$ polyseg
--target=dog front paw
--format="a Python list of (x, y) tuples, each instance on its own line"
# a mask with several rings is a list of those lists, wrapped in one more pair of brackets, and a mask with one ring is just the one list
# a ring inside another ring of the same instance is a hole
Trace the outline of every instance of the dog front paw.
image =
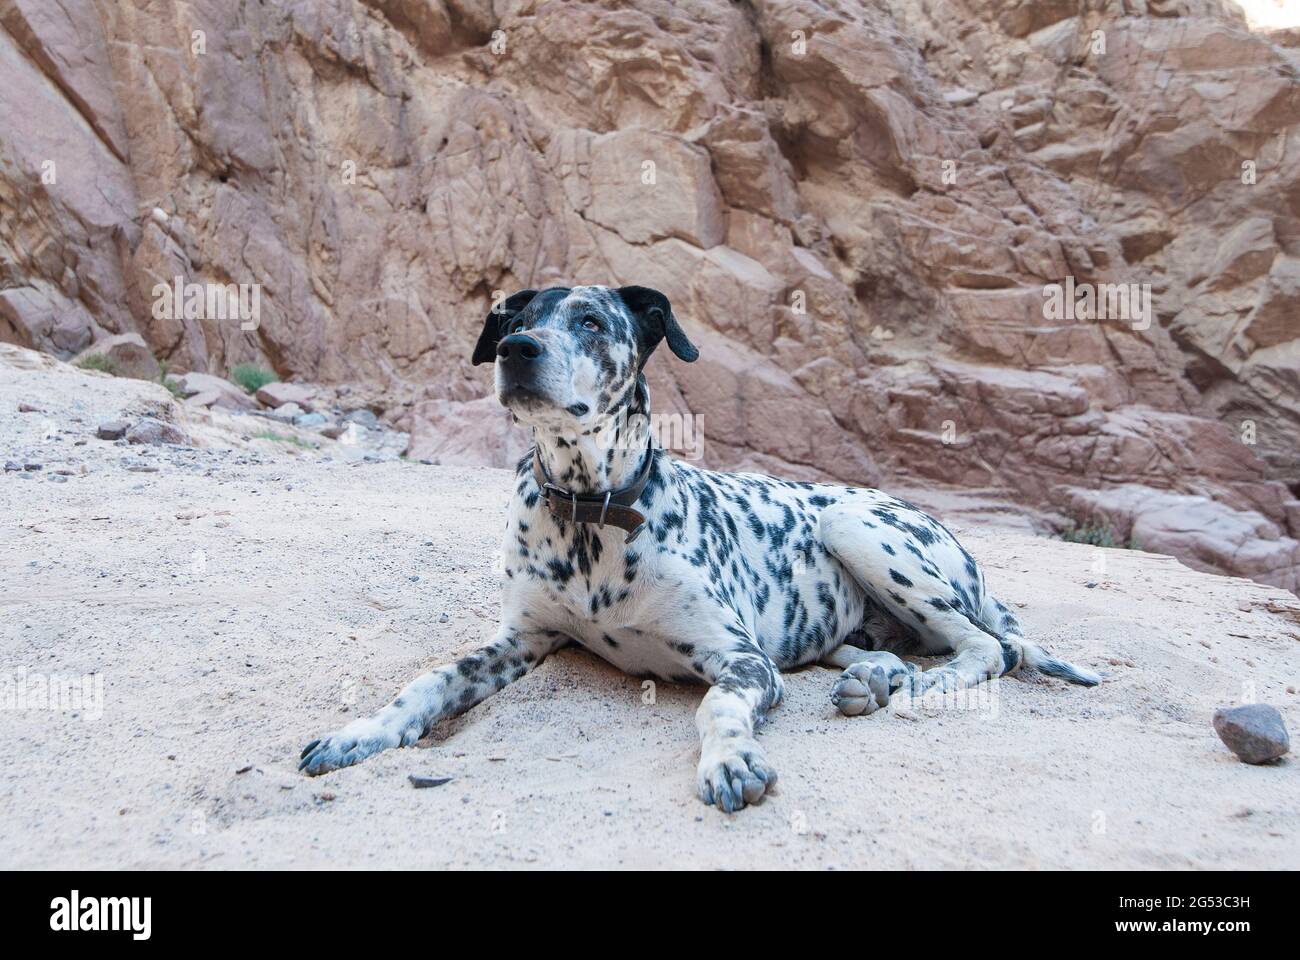
[(731, 813), (760, 801), (777, 781), (777, 774), (768, 764), (762, 750), (754, 740), (726, 740), (723, 748), (717, 751), (707, 750), (701, 759), (698, 770), (698, 795), (705, 804), (714, 805), (726, 813)]
[(389, 731), (373, 719), (363, 718), (352, 722), (340, 730), (309, 743), (300, 754), (299, 770), (310, 776), (315, 776), (352, 765), (374, 754), (403, 744), (403, 738)]

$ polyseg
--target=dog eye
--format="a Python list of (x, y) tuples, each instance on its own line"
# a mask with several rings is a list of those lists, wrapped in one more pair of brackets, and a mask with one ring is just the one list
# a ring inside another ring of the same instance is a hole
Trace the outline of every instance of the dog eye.
[(508, 325), (507, 332), (511, 334), (516, 333), (525, 328), (526, 326), (525, 321), (517, 319)]
[(583, 320), (583, 327), (590, 331), (597, 332), (601, 330), (601, 325), (596, 319), (589, 317)]

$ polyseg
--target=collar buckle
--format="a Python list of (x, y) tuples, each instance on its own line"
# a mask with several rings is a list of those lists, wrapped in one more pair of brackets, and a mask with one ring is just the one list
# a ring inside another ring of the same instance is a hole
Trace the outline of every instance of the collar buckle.
[(565, 489), (552, 482), (547, 482), (543, 488), (548, 500), (552, 505), (554, 513), (554, 502), (551, 498), (557, 494), (562, 501), (569, 501), (571, 504), (571, 522), (576, 524), (577, 516), (578, 497), (577, 493)]

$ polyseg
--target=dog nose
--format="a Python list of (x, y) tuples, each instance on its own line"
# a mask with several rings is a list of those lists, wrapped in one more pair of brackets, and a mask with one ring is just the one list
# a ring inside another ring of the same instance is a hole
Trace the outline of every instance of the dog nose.
[(526, 334), (513, 334), (502, 339), (499, 343), (497, 349), (497, 357), (504, 361), (515, 361), (528, 362), (536, 360), (544, 353), (544, 345)]

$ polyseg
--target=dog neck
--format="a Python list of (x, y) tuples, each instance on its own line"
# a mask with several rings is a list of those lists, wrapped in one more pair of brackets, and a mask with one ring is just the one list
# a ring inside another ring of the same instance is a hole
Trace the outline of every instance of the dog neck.
[(556, 485), (575, 493), (594, 494), (623, 489), (635, 481), (644, 463), (650, 438), (650, 427), (648, 394), (642, 379), (633, 392), (631, 399), (616, 411), (605, 415), (586, 432), (554, 432), (535, 426), (533, 430), (534, 441), (547, 474)]

